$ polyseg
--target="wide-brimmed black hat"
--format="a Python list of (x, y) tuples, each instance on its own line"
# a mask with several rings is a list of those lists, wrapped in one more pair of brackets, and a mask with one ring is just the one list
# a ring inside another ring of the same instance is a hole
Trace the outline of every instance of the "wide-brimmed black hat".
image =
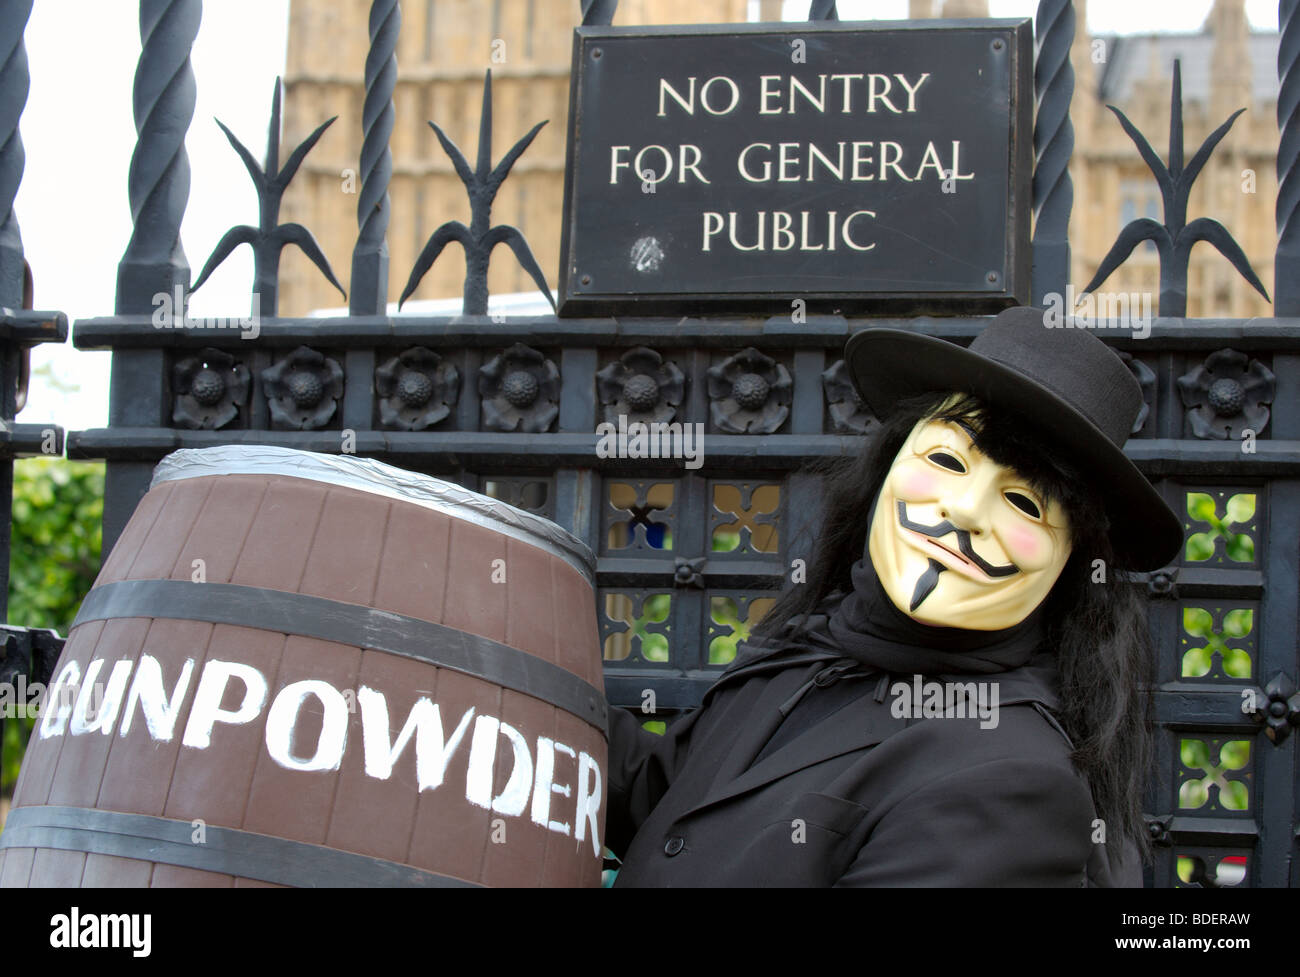
[(1043, 308), (1019, 307), (1002, 311), (967, 348), (937, 338), (891, 329), (868, 329), (851, 336), (845, 350), (846, 365), (863, 400), (875, 415), (884, 419), (899, 400), (932, 390), (971, 393), (989, 406), (1011, 411), (1061, 445), (1062, 450), (1095, 474), (1111, 523), (1111, 539), (1120, 568), (1153, 571), (1174, 561), (1184, 541), (1181, 521), (1122, 450), (1143, 402), (1140, 385), (1123, 361), (1098, 338), (1069, 320), (1053, 329)]

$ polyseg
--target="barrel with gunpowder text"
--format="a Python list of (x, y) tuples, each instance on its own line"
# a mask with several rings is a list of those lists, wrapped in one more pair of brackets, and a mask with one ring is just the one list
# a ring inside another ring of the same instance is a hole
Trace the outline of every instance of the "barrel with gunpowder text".
[(232, 447), (178, 451), (164, 460), (82, 606), (41, 707), (0, 844), (0, 886), (592, 886), (600, 884), (606, 767), (606, 713), (593, 590), (594, 558), (580, 541), (551, 522), (451, 484), (372, 461), (276, 448)]

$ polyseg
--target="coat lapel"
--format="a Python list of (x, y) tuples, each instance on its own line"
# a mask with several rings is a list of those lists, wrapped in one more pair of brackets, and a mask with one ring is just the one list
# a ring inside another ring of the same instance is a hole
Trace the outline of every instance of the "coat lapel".
[(907, 725), (907, 720), (891, 716), (888, 700), (878, 704), (870, 694), (860, 703), (847, 707), (858, 712), (854, 722), (818, 723), (756, 764), (750, 765), (783, 720), (778, 706), (818, 669), (813, 667), (809, 669), (790, 669), (769, 682), (753, 713), (754, 722), (746, 736), (738, 738), (720, 765), (719, 772), (703, 801), (683, 813), (688, 815), (780, 779), (798, 770), (830, 758), (874, 746)]
[(778, 706), (809, 676), (827, 662), (835, 660), (836, 655), (814, 651), (793, 653), (781, 652), (749, 653), (745, 659), (738, 659), (708, 691), (704, 698), (704, 707), (715, 693), (733, 683), (739, 684), (766, 675), (770, 677), (762, 685), (762, 692), (747, 710), (746, 722), (742, 734), (733, 739), (731, 747), (719, 760), (717, 772), (712, 781), (711, 791), (727, 785), (744, 773), (783, 720)]

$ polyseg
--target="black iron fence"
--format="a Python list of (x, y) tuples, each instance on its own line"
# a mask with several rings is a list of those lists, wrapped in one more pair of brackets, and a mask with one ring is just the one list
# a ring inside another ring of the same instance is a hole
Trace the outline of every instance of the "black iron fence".
[[(808, 555), (819, 504), (819, 480), (804, 470), (810, 461), (855, 452), (873, 421), (853, 394), (839, 355), (848, 336), (869, 321), (835, 316), (752, 318), (386, 317), (388, 187), (399, 4), (377, 0), (371, 6), (358, 224), (347, 317), (302, 319), (274, 317), (274, 261), (259, 256), (262, 316), (257, 326), (157, 328), (155, 297), (192, 289), (178, 234), (189, 188), (183, 139), (195, 102), (188, 55), (199, 25), (200, 0), (140, 0), (142, 50), (136, 82), (138, 142), (128, 186), (136, 229), (120, 267), (115, 315), (75, 323), (76, 347), (113, 350), (109, 428), (69, 434), (68, 456), (108, 461), (103, 538), (106, 553), (146, 489), (154, 463), (173, 449), (249, 442), (369, 456), (446, 479), (553, 518), (597, 552), (599, 617), (610, 701), (662, 720), (694, 705), (782, 584)], [(1160, 757), (1145, 800), (1158, 853), (1151, 885), (1299, 886), (1296, 726), (1300, 724), (1297, 574), (1300, 550), (1300, 1), (1282, 0), (1275, 318), (1238, 320), (1156, 317), (1147, 334), (1106, 333), (1141, 382), (1147, 406), (1126, 451), (1185, 520), (1186, 544), (1176, 564), (1136, 579), (1151, 595), (1151, 626), (1159, 657)], [(1034, 297), (1066, 292), (1069, 258), (1073, 3), (1042, 0), (1037, 15)], [(614, 422), (627, 406), (705, 434), (708, 465), (692, 467), (689, 459), (605, 457), (596, 426)], [(4, 310), (4, 418), (12, 418), (22, 346), (64, 338), (64, 319)], [(22, 106), (27, 92), (20, 34), (31, 2), (7, 4), (0, 105)], [(868, 320), (966, 343), (982, 330), (986, 318)], [(0, 200), (11, 206), (21, 168), (16, 109), (5, 109)], [(17, 303), (11, 264), (22, 259), (11, 212), (0, 245), (3, 303)], [(277, 229), (271, 222), (233, 235), (263, 248), (311, 239)], [(2, 478), (14, 453), (33, 449), (34, 428), (7, 424)], [(617, 4), (586, 0), (583, 23), (609, 24)], [(1161, 285), (1170, 307), (1186, 292), (1186, 264)], [(835, 19), (835, 4), (813, 2), (811, 19)], [(467, 287), (467, 310), (485, 311), (486, 296)], [(1166, 214), (1172, 264), (1180, 226)], [(468, 265), (475, 267), (483, 241), (466, 240)], [(265, 170), (280, 173), (274, 143)]]
[[(0, 499), (7, 510), (12, 496), (14, 459), (26, 456), (64, 454), (63, 430), (54, 424), (14, 422), (26, 402), (30, 372), (30, 352), (34, 345), (65, 342), (68, 334), (68, 318), (60, 312), (32, 311), (32, 273), (24, 259), (21, 235), (12, 207), (23, 175), (25, 155), (18, 124), (28, 95), (29, 77), (23, 34), (32, 6), (31, 0), (21, 0), (0, 7)], [(0, 627), (0, 687), (10, 686), (9, 704), (20, 690), (25, 701), (29, 684), (43, 679), (57, 657), (61, 642), (52, 632), (32, 629)], [(0, 615), (7, 611), (11, 525), (9, 519), (0, 520)], [(0, 711), (0, 744), (4, 736), (4, 714)]]

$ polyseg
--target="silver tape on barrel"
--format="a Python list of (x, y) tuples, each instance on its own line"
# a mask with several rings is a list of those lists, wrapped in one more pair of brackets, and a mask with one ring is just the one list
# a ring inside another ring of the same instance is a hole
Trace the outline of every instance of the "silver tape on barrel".
[(243, 446), (231, 445), (197, 449), (182, 449), (165, 456), (155, 469), (151, 487), (167, 481), (221, 475), (272, 475), (299, 478), (352, 489), (433, 509), (536, 546), (566, 561), (594, 587), (595, 555), (581, 540), (553, 522), (503, 502), (427, 475), (411, 472), (372, 459), (318, 453), (273, 446)]

